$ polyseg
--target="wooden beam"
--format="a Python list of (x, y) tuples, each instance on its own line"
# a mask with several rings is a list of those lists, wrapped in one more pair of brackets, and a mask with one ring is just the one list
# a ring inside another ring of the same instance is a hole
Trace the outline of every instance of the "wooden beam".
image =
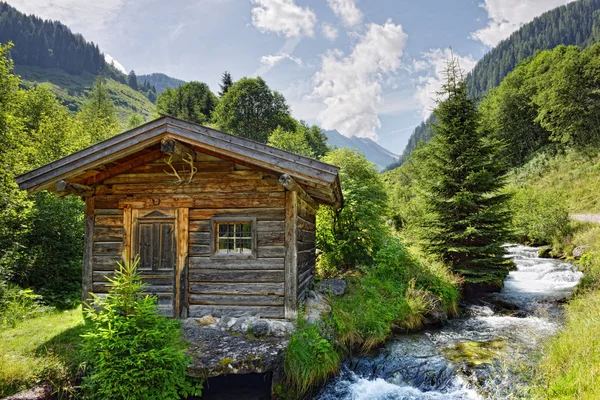
[(56, 191), (61, 194), (68, 194), (86, 197), (90, 197), (94, 195), (96, 188), (85, 185), (71, 182), (63, 180), (59, 180), (55, 185)]
[(84, 250), (82, 270), (82, 301), (85, 305), (91, 298), (90, 292), (92, 291), (93, 283), (93, 251), (94, 239), (93, 239), (95, 219), (95, 206), (94, 197), (88, 197), (86, 200), (86, 209), (84, 223)]
[(195, 151), (178, 141), (170, 137), (166, 137), (161, 140), (161, 146), (160, 150), (164, 153), (178, 156), (182, 159), (189, 157), (192, 157), (192, 160), (195, 160)]
[(187, 277), (185, 271), (188, 257), (189, 243), (189, 208), (177, 208), (177, 221), (176, 226), (177, 232), (176, 236), (177, 246), (177, 257), (175, 279), (175, 295), (174, 318), (187, 318), (188, 303), (186, 293), (187, 295)]
[(298, 313), (298, 296), (297, 291), (298, 285), (297, 256), (297, 235), (298, 195), (298, 191), (288, 191), (286, 195), (285, 232), (284, 234), (286, 251), (284, 271), (284, 290), (285, 294), (284, 307), (284, 314), (286, 319), (291, 320), (296, 320)]
[(279, 181), (281, 185), (285, 187), (288, 191), (293, 192), (297, 192), (299, 197), (307, 203), (316, 211), (319, 207), (317, 202), (309, 195), (306, 192), (289, 174), (284, 174), (280, 176)]
[(88, 185), (92, 185), (102, 181), (116, 175), (123, 173), (131, 169), (156, 160), (163, 157), (163, 153), (159, 150), (155, 150), (150, 152), (126, 162), (117, 165), (99, 173), (87, 179), (85, 183)]

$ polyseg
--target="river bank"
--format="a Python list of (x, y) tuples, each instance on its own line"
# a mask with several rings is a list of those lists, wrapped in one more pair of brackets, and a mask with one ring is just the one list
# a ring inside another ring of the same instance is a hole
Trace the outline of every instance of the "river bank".
[(509, 252), (518, 268), (510, 273), (501, 292), (490, 296), (476, 304), (465, 305), (463, 314), (442, 328), (409, 335), (396, 336), (382, 348), (367, 356), (354, 358), (344, 363), (340, 375), (328, 384), (314, 399), (322, 400), (345, 399), (458, 399), (498, 398), (507, 393), (521, 390), (519, 378), (510, 371), (507, 360), (528, 362), (541, 350), (543, 341), (555, 334), (562, 322), (561, 302), (570, 295), (582, 274), (574, 269), (573, 264), (559, 260), (542, 259), (537, 256), (537, 249), (523, 246), (509, 246)]

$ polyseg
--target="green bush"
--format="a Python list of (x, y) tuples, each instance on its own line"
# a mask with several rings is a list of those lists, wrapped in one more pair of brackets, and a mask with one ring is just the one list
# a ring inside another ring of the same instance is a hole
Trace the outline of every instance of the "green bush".
[(18, 323), (27, 319), (36, 317), (52, 309), (42, 304), (42, 296), (36, 294), (30, 289), (22, 289), (17, 286), (4, 284), (0, 283), (0, 327), (5, 328), (10, 328), (15, 327)]
[(527, 186), (523, 186), (514, 189), (514, 195), (510, 201), (510, 208), (513, 214), (513, 229), (516, 240), (520, 242), (535, 245), (553, 244), (557, 239), (568, 235), (570, 228), (570, 220), (568, 211), (559, 195), (550, 191), (542, 191)]
[(156, 298), (142, 294), (142, 282), (136, 269), (139, 259), (132, 264), (119, 265), (119, 269), (111, 281), (113, 287), (105, 299), (95, 296), (91, 306), (87, 307), (86, 314), (91, 323), (91, 329), (83, 335), (83, 350), (89, 365), (82, 387), (94, 399), (179, 399), (183, 396), (201, 395), (201, 384), (194, 384), (186, 374), (187, 368), (192, 360), (185, 352), (186, 344), (181, 338), (180, 323), (158, 314), (156, 307)]
[(340, 178), (344, 200), (343, 208), (338, 210), (322, 207), (317, 213), (317, 230), (316, 235), (317, 247), (323, 251), (319, 269), (327, 275), (335, 275), (337, 272), (353, 268), (359, 265), (368, 265), (372, 264), (374, 256), (384, 241), (389, 232), (386, 222), (387, 206), (388, 197), (382, 180), (375, 166), (362, 155), (353, 150), (344, 148), (328, 153), (322, 160), (340, 167)]
[(316, 325), (310, 324), (300, 318), (296, 329), (289, 342), (284, 359), (284, 371), (286, 379), (286, 398), (300, 398), (309, 391), (323, 383), (338, 372), (341, 357), (334, 347), (331, 333), (327, 334), (328, 328), (325, 324)]

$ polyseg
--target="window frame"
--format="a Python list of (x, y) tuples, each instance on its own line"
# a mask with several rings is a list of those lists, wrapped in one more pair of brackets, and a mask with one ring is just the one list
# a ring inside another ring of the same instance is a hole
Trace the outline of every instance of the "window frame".
[[(257, 230), (256, 217), (212, 217), (210, 220), (210, 258), (217, 259), (236, 259), (240, 260), (247, 259), (257, 259)], [(230, 224), (244, 224), (251, 223), (251, 244), (252, 248), (250, 253), (220, 253), (218, 245), (219, 236), (218, 225), (223, 223)]]

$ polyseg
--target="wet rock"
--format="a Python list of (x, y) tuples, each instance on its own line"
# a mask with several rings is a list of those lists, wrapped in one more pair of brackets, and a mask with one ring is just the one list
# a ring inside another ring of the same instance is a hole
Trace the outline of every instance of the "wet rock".
[(3, 398), (6, 400), (43, 400), (52, 399), (53, 387), (49, 382), (42, 382), (42, 383), (30, 389), (22, 391), (14, 395)]
[(271, 332), (271, 328), (270, 323), (263, 319), (259, 319), (253, 323), (249, 326), (249, 332), (250, 330), (254, 336), (259, 337), (263, 337), (268, 336)]
[(551, 258), (552, 256), (552, 248), (549, 246), (543, 246), (538, 249), (538, 257), (543, 258)]
[(323, 294), (327, 294), (330, 293), (336, 296), (340, 296), (344, 294), (346, 290), (346, 282), (342, 279), (335, 278), (331, 279), (327, 279), (322, 281), (315, 285), (315, 290)]
[[(207, 377), (230, 374), (264, 373), (270, 371), (278, 372), (281, 368), (283, 354), (289, 341), (287, 337), (277, 337), (269, 336), (260, 338), (220, 329), (215, 326), (200, 327), (195, 323), (183, 323), (183, 337), (191, 344), (188, 353), (193, 359), (193, 363), (188, 369), (188, 375), (199, 377)], [(244, 318), (242, 325), (248, 324), (250, 318)], [(254, 324), (259, 319), (254, 319)]]
[(217, 323), (216, 319), (212, 316), (208, 315), (209, 316), (204, 316), (200, 318), (197, 320), (197, 324), (200, 326), (204, 326), (213, 325)]
[(286, 336), (292, 334), (294, 330), (294, 326), (291, 322), (287, 321), (278, 321), (274, 320), (269, 322), (271, 326), (271, 333), (273, 336), (280, 337)]
[(572, 253), (574, 258), (576, 259), (580, 259), (585, 253), (587, 249), (587, 247), (585, 246), (579, 246), (574, 248)]
[(307, 298), (305, 305), (305, 313), (304, 318), (310, 323), (314, 323), (320, 320), (323, 314), (331, 312), (331, 308), (324, 296), (321, 295), (313, 291), (310, 291)]
[(427, 326), (443, 326), (448, 320), (448, 316), (441, 299), (434, 295), (430, 293), (425, 291), (417, 290), (417, 292), (423, 296), (427, 302), (431, 305), (430, 310), (425, 316), (424, 324)]
[(237, 319), (237, 320), (231, 327), (231, 331), (233, 331), (242, 334), (246, 334), (251, 326), (259, 320), (259, 318), (257, 317), (241, 317)]

